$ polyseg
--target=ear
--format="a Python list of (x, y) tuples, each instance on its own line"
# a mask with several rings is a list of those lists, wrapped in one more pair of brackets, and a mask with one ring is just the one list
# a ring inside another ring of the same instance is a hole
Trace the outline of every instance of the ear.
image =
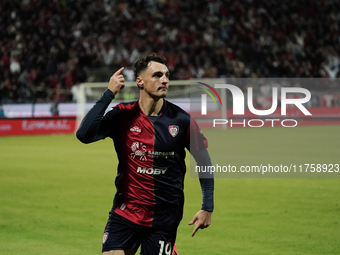
[(139, 76), (136, 78), (136, 82), (138, 86), (140, 89), (144, 89), (144, 83), (143, 79)]

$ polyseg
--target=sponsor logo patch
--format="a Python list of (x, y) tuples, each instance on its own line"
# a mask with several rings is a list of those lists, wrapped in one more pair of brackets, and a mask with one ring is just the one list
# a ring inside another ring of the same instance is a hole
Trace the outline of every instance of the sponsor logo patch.
[(134, 142), (131, 146), (132, 153), (130, 153), (131, 158), (134, 159), (135, 159), (135, 157), (139, 158), (139, 160), (143, 161), (147, 161), (146, 154), (146, 146), (141, 142)]
[(167, 170), (167, 168), (163, 169), (159, 168), (146, 168), (138, 167), (137, 172), (138, 173), (140, 173), (152, 175), (160, 175), (165, 174), (165, 173)]

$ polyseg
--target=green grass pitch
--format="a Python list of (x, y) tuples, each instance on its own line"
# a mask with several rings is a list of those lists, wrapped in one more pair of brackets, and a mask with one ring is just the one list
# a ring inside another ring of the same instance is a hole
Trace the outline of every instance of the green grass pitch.
[[(103, 231), (115, 192), (114, 181), (116, 170), (116, 158), (112, 143), (109, 139), (88, 145), (83, 145), (72, 135), (60, 135), (56, 136), (0, 137), (0, 254), (8, 255), (13, 254), (37, 255), (42, 254), (101, 254), (101, 244)], [(184, 217), (178, 231), (177, 246), (180, 255), (214, 254), (247, 255), (251, 254), (266, 255), (287, 255), (340, 254), (340, 179), (332, 178), (219, 178), (215, 179), (215, 209), (211, 226), (206, 229), (198, 231), (195, 237), (190, 237), (193, 227), (187, 225), (201, 205), (201, 194), (199, 182), (188, 173), (185, 182), (185, 192), (186, 196)], [(339, 142), (340, 138), (340, 126), (321, 126), (317, 127), (273, 128), (240, 128), (224, 130), (203, 130), (209, 141), (209, 151), (214, 163), (229, 163), (235, 165), (248, 165), (264, 163), (279, 164), (322, 163), (340, 164)]]

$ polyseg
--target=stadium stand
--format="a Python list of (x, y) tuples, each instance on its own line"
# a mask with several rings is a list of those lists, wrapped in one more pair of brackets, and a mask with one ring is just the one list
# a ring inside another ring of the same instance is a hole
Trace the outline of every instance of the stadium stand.
[(125, 1), (91, 0), (76, 1), (68, 0), (40, 1), (36, 0), (0, 0), (0, 102), (4, 104), (12, 103), (43, 102), (72, 102), (72, 86), (85, 81), (106, 81), (111, 72), (121, 66), (125, 66), (127, 78), (131, 77), (131, 66), (138, 55), (153, 52), (157, 52), (166, 56), (173, 79), (236, 77), (339, 77), (339, 34), (340, 6), (337, 1), (325, 0), (312, 1), (306, 0), (295, 1), (259, 0), (236, 1), (228, 0), (201, 0), (195, 1), (163, 0), (133, 0)]

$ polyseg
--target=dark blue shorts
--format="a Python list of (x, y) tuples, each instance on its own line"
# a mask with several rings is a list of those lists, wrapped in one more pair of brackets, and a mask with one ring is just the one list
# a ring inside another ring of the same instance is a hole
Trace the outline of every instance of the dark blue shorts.
[(113, 212), (110, 212), (108, 221), (104, 231), (102, 252), (113, 250), (124, 250), (133, 249), (137, 250), (141, 245), (141, 255), (171, 255), (173, 250), (173, 246), (175, 242), (177, 231), (177, 227), (171, 230), (165, 229), (159, 229), (143, 226), (136, 224)]

